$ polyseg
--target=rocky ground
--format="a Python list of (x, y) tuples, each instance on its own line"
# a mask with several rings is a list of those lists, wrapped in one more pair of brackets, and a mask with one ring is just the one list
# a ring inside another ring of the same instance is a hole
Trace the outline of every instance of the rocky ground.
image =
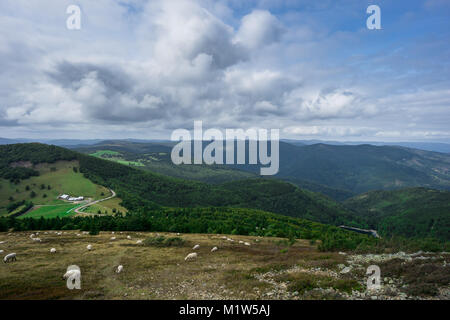
[[(381, 299), (386, 300), (409, 299), (450, 299), (450, 254), (425, 252), (407, 253), (402, 252), (381, 254), (356, 254), (349, 252), (321, 252), (317, 250), (317, 243), (299, 239), (292, 245), (285, 239), (227, 235), (125, 232), (103, 232), (94, 236), (78, 231), (40, 231), (36, 236), (42, 241), (32, 241), (31, 232), (0, 233), (0, 257), (12, 252), (17, 253), (17, 262), (0, 263), (0, 299), (247, 299), (251, 300), (266, 299)], [(78, 265), (82, 273), (82, 290), (68, 290), (62, 277), (69, 265)], [(377, 265), (380, 269), (381, 288), (377, 290), (367, 290), (367, 272), (368, 265)], [(182, 239), (178, 246), (160, 246), (148, 241), (159, 237)], [(198, 253), (197, 259), (185, 261), (186, 254), (194, 251)], [(123, 270), (119, 275), (115, 271), (118, 265), (123, 265)], [(201, 245), (199, 249), (192, 249), (195, 244)], [(218, 247), (217, 251), (211, 252), (212, 247)], [(55, 248), (57, 252), (51, 253), (50, 248)], [(89, 243), (93, 250), (86, 250)]]

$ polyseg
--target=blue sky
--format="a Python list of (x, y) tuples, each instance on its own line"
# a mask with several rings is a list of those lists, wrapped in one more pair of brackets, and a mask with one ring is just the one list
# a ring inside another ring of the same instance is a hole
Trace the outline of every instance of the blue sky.
[[(450, 0), (396, 1), (325, 0), (319, 1), (266, 1), (210, 0), (188, 1), (101, 0), (97, 1), (3, 0), (0, 5), (0, 136), (14, 138), (169, 138), (172, 131), (178, 128), (191, 129), (195, 120), (202, 120), (205, 128), (278, 128), (282, 138), (375, 141), (450, 141)], [(66, 8), (73, 3), (81, 8), (81, 30), (67, 30), (66, 25)], [(366, 8), (373, 3), (381, 8), (381, 30), (367, 30), (366, 25)]]

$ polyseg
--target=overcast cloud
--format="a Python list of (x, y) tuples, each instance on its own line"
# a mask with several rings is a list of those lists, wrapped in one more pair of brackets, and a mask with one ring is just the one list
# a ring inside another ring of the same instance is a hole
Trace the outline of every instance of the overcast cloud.
[[(69, 0), (1, 0), (0, 5), (0, 136), (12, 138), (169, 138), (171, 131), (177, 128), (192, 129), (194, 120), (202, 120), (204, 127), (227, 128), (280, 128), (281, 138), (351, 140), (418, 141), (422, 140), (450, 142), (450, 6), (448, 1), (378, 1), (382, 14), (382, 30), (367, 30), (366, 25), (368, 3), (359, 0), (327, 1), (259, 1), (109, 0), (83, 1)], [(71, 3), (81, 6), (81, 30), (67, 30), (66, 25), (66, 9)]]

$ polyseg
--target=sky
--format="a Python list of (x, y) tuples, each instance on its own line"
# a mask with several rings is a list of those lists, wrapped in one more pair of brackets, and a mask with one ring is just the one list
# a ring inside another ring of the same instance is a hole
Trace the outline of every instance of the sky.
[[(0, 0), (0, 137), (13, 138), (87, 139), (91, 138), (118, 139), (122, 138), (169, 139), (174, 129), (192, 129), (195, 121), (202, 120), (204, 128), (231, 129), (279, 129), (281, 138), (368, 141), (419, 141), (450, 142), (450, 0), (401, 1), (327, 0), (216, 0), (120, 0)], [(381, 11), (381, 30), (369, 30), (366, 26), (367, 6), (377, 4)], [(81, 30), (71, 30), (66, 27), (68, 5), (81, 7)]]

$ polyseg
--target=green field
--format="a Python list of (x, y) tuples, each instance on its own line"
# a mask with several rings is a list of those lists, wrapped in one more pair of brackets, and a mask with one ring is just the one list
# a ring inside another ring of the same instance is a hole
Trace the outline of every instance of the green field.
[[(59, 195), (64, 193), (77, 196), (82, 196), (96, 199), (103, 198), (102, 193), (108, 196), (109, 190), (92, 182), (84, 177), (82, 173), (76, 172), (72, 169), (79, 166), (77, 161), (61, 161), (51, 164), (40, 164), (35, 166), (35, 169), (39, 171), (40, 175), (23, 180), (16, 184), (4, 179), (0, 179), (0, 215), (7, 215), (6, 207), (9, 203), (24, 200), (30, 200), (36, 205), (53, 205), (66, 203), (57, 199)], [(30, 194), (34, 192), (34, 197)]]
[(104, 155), (113, 156), (120, 156), (120, 153), (115, 151), (107, 150), (99, 150), (94, 153), (90, 154), (91, 155), (97, 157), (103, 157)]
[(80, 210), (85, 213), (89, 213), (98, 214), (98, 210), (102, 214), (114, 214), (113, 209), (115, 209), (117, 213), (118, 212), (126, 213), (128, 210), (119, 204), (123, 201), (119, 198), (116, 197), (111, 199), (104, 201), (98, 203), (85, 208), (86, 209)]
[(119, 152), (110, 150), (97, 150), (96, 152), (92, 153), (89, 155), (104, 159), (117, 162), (121, 164), (132, 166), (144, 167), (144, 164), (138, 161), (129, 161), (125, 160)]
[(24, 215), (18, 217), (19, 219), (24, 218), (38, 218), (42, 217), (46, 218), (65, 217), (75, 215), (74, 208), (80, 206), (80, 204), (62, 204), (64, 205), (43, 206), (36, 209)]

